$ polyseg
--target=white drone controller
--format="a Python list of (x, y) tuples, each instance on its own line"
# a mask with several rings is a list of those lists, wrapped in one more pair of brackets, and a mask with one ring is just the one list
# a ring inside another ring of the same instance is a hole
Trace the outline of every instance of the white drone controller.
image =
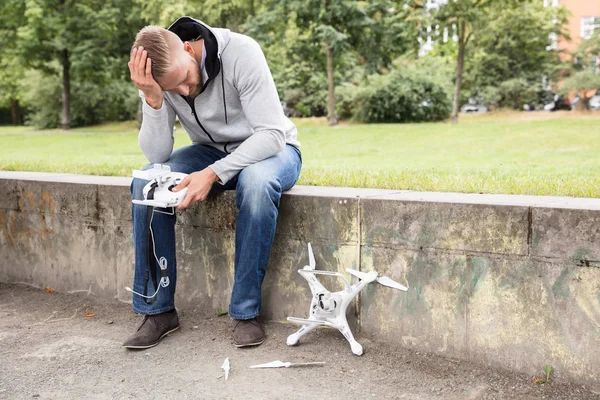
[(143, 188), (143, 200), (132, 200), (133, 203), (143, 205), (162, 208), (175, 207), (182, 203), (186, 196), (187, 192), (187, 187), (175, 193), (171, 190), (180, 183), (188, 174), (175, 172), (171, 172), (168, 165), (154, 164), (153, 168), (148, 170), (133, 170), (133, 177), (151, 181)]
[[(308, 319), (288, 317), (288, 321), (302, 326), (298, 331), (287, 338), (287, 345), (292, 346), (298, 344), (300, 338), (320, 325), (325, 325), (338, 329), (349, 342), (353, 353), (361, 356), (364, 348), (355, 340), (347, 322), (346, 315), (347, 307), (356, 296), (367, 284), (376, 281), (383, 285), (407, 292), (408, 288), (394, 281), (386, 276), (378, 277), (376, 270), (366, 273), (346, 268), (347, 272), (360, 279), (358, 283), (351, 286), (341, 273), (315, 270), (316, 263), (310, 242), (308, 246), (309, 256), (309, 265), (298, 271), (308, 282), (313, 296), (310, 307)], [(325, 288), (318, 280), (316, 275), (322, 275), (335, 276), (341, 278), (345, 286), (344, 290), (332, 293)]]

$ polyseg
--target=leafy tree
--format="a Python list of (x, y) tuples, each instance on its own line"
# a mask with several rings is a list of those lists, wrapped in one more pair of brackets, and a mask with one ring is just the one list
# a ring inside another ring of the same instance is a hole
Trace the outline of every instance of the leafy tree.
[(456, 32), (457, 38), (457, 63), (452, 113), (451, 118), (453, 123), (457, 123), (463, 76), (467, 46), (474, 37), (484, 32), (488, 27), (489, 20), (487, 17), (493, 10), (508, 9), (527, 0), (455, 0), (443, 2), (438, 8), (428, 8), (428, 2), (424, 0), (412, 0), (410, 4), (422, 21), (426, 22), (423, 26), (435, 27), (440, 30), (447, 29), (449, 33)]
[(558, 51), (552, 50), (551, 35), (569, 36), (563, 29), (567, 21), (567, 10), (562, 7), (544, 7), (542, 2), (522, 3), (507, 9), (492, 8), (486, 18), (486, 28), (473, 38), (472, 47), (466, 61), (465, 86), (474, 95), (483, 88), (500, 86), (504, 82), (509, 82), (505, 86), (518, 83), (520, 86), (541, 87), (542, 77), (546, 77), (548, 82), (556, 76), (562, 65)]
[(137, 29), (144, 24), (139, 17), (140, 11), (130, 0), (26, 0), (25, 23), (18, 30), (18, 51), (25, 67), (39, 70), (46, 76), (60, 76), (62, 80), (62, 106), (61, 127), (69, 130), (71, 126), (71, 95), (72, 75), (83, 81), (94, 82), (98, 85), (107, 85), (115, 79), (125, 80), (126, 72), (125, 66), (131, 43)]
[(287, 2), (290, 9), (294, 11), (297, 17), (296, 22), (300, 29), (310, 32), (310, 36), (317, 39), (322, 46), (322, 50), (326, 58), (326, 65), (328, 89), (328, 113), (327, 117), (330, 125), (337, 125), (337, 116), (335, 108), (335, 85), (334, 78), (335, 52), (342, 52), (358, 42), (360, 36), (372, 22), (359, 2), (355, 1), (315, 0), (295, 1)]
[(21, 82), (24, 72), (16, 53), (16, 42), (17, 30), (24, 20), (25, 4), (23, 0), (5, 0), (0, 6), (0, 13), (3, 17), (0, 21), (0, 48), (2, 48), (2, 52), (0, 52), (0, 105), (5, 104), (10, 104), (12, 124), (16, 125), (21, 124), (22, 120), (20, 100)]
[[(249, 33), (268, 47), (274, 46), (284, 49), (288, 46), (294, 47), (295, 53), (285, 51), (286, 67), (292, 69), (294, 65), (289, 59), (299, 58), (312, 60), (313, 74), (321, 74), (325, 71), (327, 78), (327, 112), (329, 125), (337, 124), (335, 92), (336, 80), (341, 66), (352, 67), (361, 64), (366, 72), (374, 72), (389, 65), (393, 59), (407, 48), (416, 46), (416, 35), (411, 35), (406, 23), (407, 9), (401, 6), (404, 2), (384, 0), (370, 2), (343, 0), (272, 0), (267, 6), (268, 10), (246, 24)], [(292, 37), (290, 43), (290, 32), (296, 33)], [(285, 38), (285, 43), (280, 38)], [(346, 70), (342, 74), (350, 72)]]
[(134, 0), (142, 9), (142, 15), (152, 24), (164, 27), (168, 26), (178, 18), (185, 15), (199, 19), (211, 26), (216, 27), (228, 28), (235, 32), (242, 32), (244, 23), (250, 18), (254, 17), (264, 6), (265, 0)]
[(198, 18), (206, 22), (210, 25), (230, 29), (235, 32), (243, 32), (242, 26), (248, 19), (256, 15), (257, 11), (261, 9), (266, 1), (262, 0), (196, 0), (195, 3), (199, 4), (198, 8)]

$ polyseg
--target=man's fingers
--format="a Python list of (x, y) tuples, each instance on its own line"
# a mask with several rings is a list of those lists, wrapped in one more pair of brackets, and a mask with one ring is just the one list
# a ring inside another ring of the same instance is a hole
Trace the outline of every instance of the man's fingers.
[(133, 64), (135, 63), (135, 59), (137, 52), (137, 48), (134, 48), (131, 53), (130, 56), (130, 63)]
[(131, 53), (129, 63), (128, 61), (128, 65), (130, 72), (130, 79), (133, 80), (134, 80), (135, 74), (134, 68), (136, 64), (135, 65), (135, 61), (137, 50), (137, 48), (134, 48)]
[(152, 78), (151, 69), (151, 59), (149, 58), (147, 58), (146, 64), (146, 68), (145, 72), (146, 74), (146, 78), (148, 79)]
[(186, 195), (186, 196), (183, 201), (177, 208), (181, 210), (186, 208), (189, 206), (193, 199), (193, 197), (192, 193), (188, 192)]
[[(130, 68), (131, 78), (134, 82), (138, 83), (141, 77), (143, 77), (144, 73), (140, 73), (139, 69), (139, 65), (142, 59), (143, 51), (143, 47), (137, 47), (132, 52), (130, 63)], [(145, 70), (145, 65), (144, 68)]]
[[(176, 186), (173, 189), (174, 193), (175, 192), (179, 191), (188, 186), (191, 180), (191, 179), (190, 175), (188, 175)], [(188, 194), (189, 196), (189, 193)]]
[(133, 62), (133, 67), (136, 68), (139, 63), (139, 59), (140, 60), (143, 48), (141, 47), (137, 47), (139, 48), (134, 49), (133, 57), (132, 64)]
[(145, 70), (146, 63), (147, 57), (147, 51), (142, 49), (141, 54), (138, 64), (138, 70), (141, 76), (142, 75)]

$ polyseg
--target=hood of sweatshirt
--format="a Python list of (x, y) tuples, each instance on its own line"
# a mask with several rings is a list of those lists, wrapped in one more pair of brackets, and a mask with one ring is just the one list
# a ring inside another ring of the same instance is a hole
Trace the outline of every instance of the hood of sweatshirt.
[[(184, 16), (177, 19), (168, 29), (170, 31), (176, 34), (183, 41), (193, 41), (203, 39), (206, 52), (205, 65), (204, 65), (208, 78), (199, 93), (202, 93), (210, 85), (223, 69), (222, 66), (221, 55), (229, 42), (229, 29), (221, 29), (217, 30), (212, 28), (200, 21), (188, 16)], [(221, 73), (221, 84), (223, 93), (223, 100), (225, 98), (224, 73)], [(226, 124), (228, 123), (227, 106), (224, 100), (222, 106), (223, 106)], [(185, 99), (189, 102), (191, 100)]]
[(174, 33), (183, 41), (193, 41), (203, 39), (206, 52), (205, 68), (208, 76), (208, 79), (204, 86), (208, 85), (221, 71), (221, 55), (228, 43), (229, 39), (224, 36), (222, 32), (213, 29), (202, 22), (191, 17), (184, 16), (177, 19), (168, 29), (170, 31)]

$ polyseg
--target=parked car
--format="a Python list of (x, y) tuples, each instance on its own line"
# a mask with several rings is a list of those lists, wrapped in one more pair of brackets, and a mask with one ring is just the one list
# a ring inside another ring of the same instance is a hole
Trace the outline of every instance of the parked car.
[(595, 95), (590, 98), (588, 105), (590, 110), (600, 110), (600, 90), (598, 90)]
[(569, 99), (565, 97), (550, 91), (542, 91), (536, 96), (538, 97), (537, 101), (523, 105), (523, 110), (528, 111), (548, 111), (571, 110), (574, 106), (577, 100), (569, 101)]
[(469, 98), (469, 102), (461, 107), (461, 112), (466, 113), (485, 113), (489, 111), (488, 107), (482, 104), (478, 101)]
[(554, 94), (552, 100), (545, 104), (543, 109), (547, 111), (572, 110), (571, 103), (566, 97), (558, 95), (559, 94)]

